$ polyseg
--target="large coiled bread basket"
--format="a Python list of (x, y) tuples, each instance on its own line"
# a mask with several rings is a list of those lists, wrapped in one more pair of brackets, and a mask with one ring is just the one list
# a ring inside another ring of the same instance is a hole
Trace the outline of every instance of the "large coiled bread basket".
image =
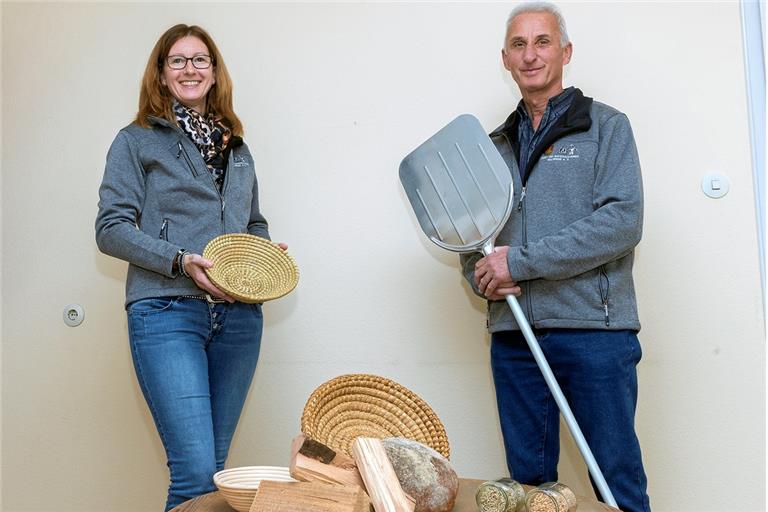
[(413, 392), (390, 379), (370, 374), (350, 374), (337, 377), (322, 384), (311, 394), (305, 405), (301, 420), (301, 432), (335, 450), (350, 455), (352, 442), (359, 436), (380, 438), (401, 437), (416, 441), (432, 448), (447, 458), (451, 455), (449, 445), (443, 424), (428, 404)]

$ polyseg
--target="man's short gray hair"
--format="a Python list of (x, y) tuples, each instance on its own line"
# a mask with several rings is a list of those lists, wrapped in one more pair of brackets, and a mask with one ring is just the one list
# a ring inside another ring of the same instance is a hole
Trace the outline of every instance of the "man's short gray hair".
[(552, 14), (555, 18), (557, 22), (561, 37), (561, 47), (565, 47), (569, 43), (569, 39), (566, 26), (565, 20), (560, 11), (554, 4), (547, 2), (533, 1), (535, 2), (527, 2), (519, 5), (512, 10), (507, 19), (507, 30), (514, 19), (518, 15), (526, 13), (545, 12)]

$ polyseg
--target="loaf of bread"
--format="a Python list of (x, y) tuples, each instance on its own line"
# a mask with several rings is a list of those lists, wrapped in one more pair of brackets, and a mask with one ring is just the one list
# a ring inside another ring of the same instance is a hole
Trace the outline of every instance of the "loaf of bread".
[(415, 441), (401, 438), (387, 438), (382, 441), (387, 455), (391, 462), (403, 490), (415, 500), (415, 512), (447, 512), (453, 509), (459, 485), (458, 477), (448, 460), (433, 449)]

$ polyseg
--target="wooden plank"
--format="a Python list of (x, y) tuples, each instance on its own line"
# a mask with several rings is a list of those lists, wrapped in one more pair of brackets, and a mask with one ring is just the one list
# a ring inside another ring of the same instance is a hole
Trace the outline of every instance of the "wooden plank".
[[(314, 481), (331, 484), (352, 485), (364, 488), (364, 484), (354, 460), (342, 453), (334, 453), (334, 457), (329, 457), (331, 450), (323, 450), (325, 446), (317, 442), (307, 443), (308, 438), (302, 434), (293, 439), (291, 450), (291, 458), (289, 466), (289, 472), (294, 479), (302, 481)], [(325, 461), (330, 459), (328, 463), (324, 463), (320, 460), (304, 455), (310, 450), (314, 452), (320, 452)], [(306, 450), (308, 443), (311, 448)]]
[(218, 492), (214, 492), (203, 495), (188, 501), (174, 508), (171, 512), (236, 512), (225, 500), (223, 496)]
[(352, 444), (352, 455), (356, 462), (366, 488), (376, 512), (413, 512), (415, 508), (415, 501), (403, 491), (395, 472), (380, 439), (358, 437)]
[(363, 489), (357, 486), (345, 486), (314, 482), (284, 482), (262, 481), (251, 506), (250, 512), (370, 512), (370, 501)]

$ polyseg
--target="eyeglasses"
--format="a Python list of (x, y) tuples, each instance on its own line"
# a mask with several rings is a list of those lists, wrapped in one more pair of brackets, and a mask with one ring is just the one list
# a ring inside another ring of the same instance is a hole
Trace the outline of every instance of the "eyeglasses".
[(206, 69), (210, 67), (212, 63), (212, 57), (204, 54), (200, 54), (192, 57), (186, 57), (182, 55), (171, 55), (166, 58), (166, 62), (169, 68), (176, 70), (180, 70), (185, 68), (188, 61), (192, 61), (194, 68), (199, 69)]

